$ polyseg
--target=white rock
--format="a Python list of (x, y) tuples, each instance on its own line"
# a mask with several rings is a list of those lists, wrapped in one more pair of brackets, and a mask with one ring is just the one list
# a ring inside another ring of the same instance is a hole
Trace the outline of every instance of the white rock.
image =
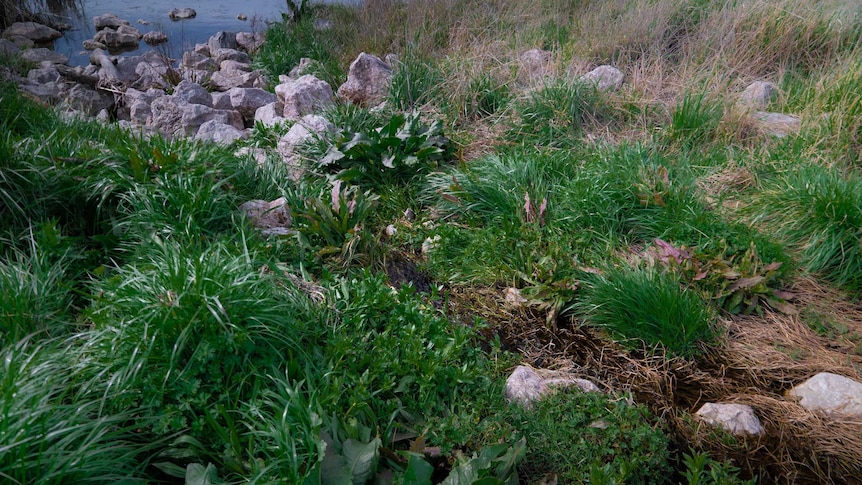
[(177, 20), (190, 19), (196, 17), (196, 11), (192, 8), (175, 8), (170, 11), (168, 15), (173, 20)]
[(724, 404), (720, 403), (705, 403), (695, 414), (708, 423), (722, 428), (734, 434), (741, 434), (758, 435), (763, 433), (763, 428), (759, 420), (750, 406), (741, 404), (731, 403)]
[(760, 110), (765, 109), (775, 96), (777, 92), (775, 86), (771, 83), (763, 81), (755, 81), (746, 88), (740, 95), (736, 104), (741, 108), (746, 109), (753, 109)]
[(233, 60), (225, 60), (219, 63), (219, 70), (226, 73), (233, 72), (239, 72), (240, 74), (250, 72), (252, 71), (251, 65), (249, 63), (245, 63)]
[(246, 64), (251, 64), (251, 59), (247, 54), (236, 49), (228, 48), (221, 48), (212, 53), (212, 56), (218, 65), (225, 61), (230, 60)]
[(277, 101), (276, 95), (259, 88), (233, 88), (228, 91), (232, 108), (240, 113), (245, 119), (253, 119), (257, 110), (264, 106)]
[(522, 306), (528, 302), (526, 298), (522, 296), (521, 292), (518, 288), (511, 287), (504, 289), (504, 300), (507, 305), (517, 308)]
[(252, 32), (240, 32), (236, 34), (236, 41), (240, 49), (242, 49), (249, 53), (253, 53), (264, 43), (264, 35), (260, 32), (250, 33)]
[(96, 30), (101, 30), (105, 28), (110, 28), (116, 30), (122, 25), (129, 25), (128, 21), (121, 19), (113, 13), (105, 13), (107, 14), (100, 15), (93, 18), (94, 24)]
[(110, 110), (114, 104), (113, 96), (102, 92), (98, 92), (86, 86), (79, 84), (75, 84), (66, 95), (65, 103), (76, 111), (86, 114), (88, 116), (95, 116), (102, 110)]
[(547, 376), (542, 376), (532, 368), (527, 366), (518, 366), (507, 379), (505, 393), (506, 399), (510, 402), (516, 402), (528, 407), (535, 401), (540, 399), (552, 391), (553, 387), (566, 387), (575, 386), (586, 392), (600, 392), (598, 387), (589, 380), (573, 378), (563, 374), (545, 370), (541, 372)]
[(580, 81), (586, 83), (595, 85), (596, 89), (600, 91), (616, 91), (622, 86), (624, 79), (624, 75), (621, 71), (614, 67), (609, 65), (603, 65), (596, 68), (584, 75), (580, 77)]
[(334, 125), (324, 118), (318, 115), (306, 115), (296, 122), (286, 134), (282, 136), (277, 145), (277, 149), (279, 153), (286, 162), (290, 164), (296, 164), (297, 160), (297, 156), (296, 149), (302, 144), (328, 133), (334, 133), (336, 129)]
[(254, 120), (261, 123), (266, 126), (273, 126), (279, 123), (285, 122), (286, 120), (282, 115), (283, 111), (283, 107), (276, 101), (263, 106), (259, 108), (255, 111)]
[(262, 82), (258, 71), (247, 72), (237, 71), (232, 71), (228, 72), (222, 71), (217, 71), (212, 74), (210, 80), (212, 85), (217, 89), (221, 91), (226, 91), (232, 88), (239, 87), (251, 88), (254, 87), (261, 87)]
[(800, 398), (799, 405), (811, 411), (820, 411), (831, 416), (848, 416), (857, 417), (862, 416), (862, 383), (837, 374), (822, 372), (812, 377), (803, 383), (796, 386), (788, 392), (789, 396)]
[(203, 123), (199, 128), (195, 136), (195, 140), (202, 141), (207, 141), (222, 145), (228, 145), (237, 140), (248, 137), (248, 133), (235, 127), (216, 120), (211, 120)]
[(226, 31), (220, 31), (209, 38), (208, 42), (209, 50), (209, 55), (214, 56), (217, 51), (224, 48), (229, 49), (238, 49), (237, 37), (237, 33)]
[(146, 33), (143, 37), (143, 41), (149, 45), (156, 45), (164, 43), (168, 41), (167, 35), (163, 32), (159, 31), (151, 31)]
[(228, 110), (233, 109), (233, 106), (232, 106), (229, 92), (215, 92), (211, 93), (212, 101), (212, 106), (217, 109)]
[(194, 51), (188, 51), (183, 54), (180, 64), (181, 67), (189, 69), (210, 71), (211, 72), (217, 70), (218, 65), (211, 57)]
[(212, 97), (208, 91), (200, 85), (183, 79), (174, 89), (174, 92), (172, 96), (178, 100), (185, 103), (196, 104), (212, 107), (213, 103)]
[(241, 205), (240, 208), (252, 222), (254, 226), (261, 230), (265, 234), (287, 234), (292, 221), (290, 211), (287, 205), (286, 199), (284, 197), (268, 202), (264, 200), (255, 200), (247, 202)]
[(393, 72), (390, 66), (378, 57), (362, 52), (350, 65), (347, 81), (338, 88), (338, 96), (360, 106), (374, 106), (384, 101), (388, 94)]
[(297, 119), (334, 104), (334, 98), (332, 90), (329, 84), (311, 75), (304, 75), (298, 79), (278, 85), (275, 89), (278, 100), (284, 107), (283, 116), (288, 119)]
[(550, 64), (553, 58), (552, 53), (541, 49), (530, 49), (520, 54), (519, 59), (522, 80), (523, 79), (531, 83), (542, 80), (551, 74), (551, 68)]
[(758, 111), (754, 113), (753, 118), (757, 126), (767, 134), (779, 138), (783, 138), (791, 134), (797, 133), (800, 129), (801, 125), (801, 120), (797, 117), (780, 113)]

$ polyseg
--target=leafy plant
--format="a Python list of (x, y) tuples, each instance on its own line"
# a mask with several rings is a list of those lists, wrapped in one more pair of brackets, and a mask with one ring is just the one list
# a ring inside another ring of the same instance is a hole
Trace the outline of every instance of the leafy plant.
[(684, 281), (700, 289), (706, 297), (714, 302), (715, 306), (732, 314), (743, 314), (762, 313), (762, 305), (767, 305), (773, 309), (787, 313), (795, 313), (795, 309), (785, 301), (792, 295), (778, 289), (781, 262), (765, 264), (758, 258), (756, 247), (753, 242), (744, 254), (724, 259), (722, 250), (716, 256), (697, 251), (696, 248), (678, 247), (657, 238), (655, 242), (658, 262), (675, 271), (680, 273)]
[(376, 205), (378, 197), (368, 192), (360, 192), (358, 187), (352, 186), (342, 190), (342, 180), (333, 180), (330, 199), (325, 201), (323, 196), (304, 198), (302, 207), (294, 211), (300, 225), (298, 230), (303, 237), (304, 246), (314, 247), (321, 241), (324, 246), (315, 253), (319, 256), (339, 255), (346, 265), (357, 255), (368, 249), (373, 240), (371, 233), (364, 225)]
[(683, 472), (683, 476), (687, 481), (688, 485), (753, 485), (757, 482), (756, 478), (749, 480), (742, 480), (738, 475), (740, 470), (729, 463), (716, 461), (710, 457), (708, 453), (687, 453), (683, 455), (683, 461), (686, 468)]
[(403, 185), (436, 168), (438, 163), (450, 159), (452, 150), (449, 140), (443, 135), (442, 122), (438, 120), (430, 125), (423, 124), (417, 111), (408, 115), (399, 113), (392, 116), (386, 124), (378, 129), (359, 133), (341, 132), (334, 140), (326, 156), (319, 162), (322, 167), (345, 181), (352, 181), (372, 187), (379, 187), (390, 184)]
[(667, 131), (667, 136), (670, 141), (678, 142), (687, 147), (693, 147), (712, 141), (716, 135), (716, 130), (723, 115), (723, 109), (719, 103), (709, 100), (704, 93), (696, 94), (686, 92), (674, 110), (671, 116), (671, 123)]

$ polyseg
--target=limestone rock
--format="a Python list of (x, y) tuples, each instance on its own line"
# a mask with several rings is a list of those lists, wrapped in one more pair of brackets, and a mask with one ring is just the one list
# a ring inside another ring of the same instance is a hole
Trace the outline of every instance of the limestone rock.
[(39, 64), (44, 61), (48, 61), (54, 64), (67, 64), (69, 59), (65, 56), (47, 48), (30, 48), (32, 49), (27, 49), (22, 52), (21, 57), (26, 61)]
[(779, 138), (784, 138), (790, 134), (794, 134), (798, 132), (801, 126), (801, 120), (797, 117), (790, 115), (779, 113), (757, 111), (752, 115), (755, 123), (762, 131), (771, 136)]
[(247, 72), (237, 71), (215, 71), (209, 80), (214, 88), (221, 91), (226, 91), (232, 88), (239, 87), (247, 88), (260, 87), (264, 84), (258, 71)]
[(51, 82), (58, 82), (61, 77), (57, 68), (52, 66), (38, 69), (33, 69), (28, 72), (27, 79), (35, 83), (43, 84)]
[(222, 48), (213, 52), (212, 56), (217, 64), (221, 64), (223, 62), (229, 60), (236, 61), (241, 63), (250, 64), (251, 60), (247, 53), (231, 48)]
[(168, 37), (164, 32), (160, 31), (150, 31), (143, 35), (143, 40), (146, 44), (151, 45), (156, 45), (164, 43), (168, 41)]
[(168, 16), (173, 20), (178, 20), (191, 19), (196, 17), (196, 11), (192, 8), (174, 8), (169, 12)]
[(214, 59), (206, 55), (191, 51), (188, 51), (184, 53), (180, 62), (180, 66), (183, 68), (195, 70), (216, 71), (218, 66)]
[(622, 86), (625, 77), (623, 73), (615, 67), (608, 65), (601, 65), (579, 78), (581, 82), (591, 84), (595, 86), (597, 90), (605, 92), (618, 90)]
[(128, 21), (121, 19), (113, 13), (105, 13), (105, 14), (97, 16), (93, 18), (94, 25), (97, 31), (106, 28), (110, 28), (116, 30), (122, 25), (129, 25)]
[[(318, 115), (306, 115), (296, 122), (286, 134), (282, 136), (277, 145), (277, 150), (287, 164), (294, 166), (299, 166), (299, 160), (297, 148), (303, 144), (327, 133), (331, 134), (336, 131), (336, 127), (326, 119)], [(294, 172), (294, 177), (301, 172)]]
[(315, 65), (315, 61), (309, 58), (301, 58), (298, 64), (291, 69), (289, 73), (289, 77), (295, 79), (310, 73), (311, 68)]
[(172, 96), (182, 102), (192, 104), (198, 104), (211, 107), (213, 106), (212, 97), (208, 91), (198, 84), (189, 81), (183, 80), (174, 88), (174, 92)]
[(553, 56), (551, 52), (540, 49), (531, 49), (520, 54), (519, 61), (521, 72), (521, 76), (526, 82), (533, 83), (541, 81), (552, 74), (551, 67), (551, 63)]
[(219, 70), (228, 73), (246, 73), (252, 71), (251, 65), (247, 63), (244, 63), (233, 60), (223, 60), (219, 65)]
[(286, 199), (284, 197), (268, 202), (264, 200), (252, 200), (241, 205), (240, 208), (257, 228), (264, 234), (287, 234), (292, 221), (290, 211), (287, 205)]
[(329, 84), (311, 75), (305, 75), (294, 81), (290, 81), (276, 86), (275, 90), (278, 100), (284, 107), (283, 116), (288, 119), (296, 120), (306, 115), (334, 104), (334, 98), (332, 90)]
[(35, 47), (35, 43), (31, 40), (24, 37), (15, 35), (10, 36), (6, 37), (11, 43), (20, 49), (27, 49)]
[(27, 39), (37, 44), (50, 42), (62, 36), (62, 33), (50, 27), (34, 22), (16, 22), (3, 31), (2, 37), (9, 39), (17, 37)]
[(83, 85), (77, 84), (72, 87), (67, 94), (65, 102), (75, 110), (83, 113), (89, 116), (96, 116), (102, 109), (110, 111), (114, 104), (113, 96), (92, 89)]
[(12, 42), (6, 39), (0, 39), (0, 56), (7, 57), (19, 55), (21, 51), (19, 47)]
[(100, 49), (105, 50), (108, 48), (105, 44), (90, 39), (82, 42), (82, 47), (86, 50), (91, 50)]
[(243, 130), (238, 129), (235, 127), (217, 120), (211, 120), (203, 123), (198, 130), (194, 139), (201, 141), (207, 141), (223, 145), (228, 145), (239, 139), (247, 137), (247, 133)]
[(506, 399), (510, 402), (516, 402), (530, 408), (533, 402), (552, 392), (553, 387), (563, 387), (576, 386), (585, 392), (600, 392), (598, 387), (589, 380), (573, 378), (565, 374), (546, 370), (539, 371), (527, 366), (518, 366), (507, 379), (505, 393)]
[(762, 425), (751, 407), (747, 405), (732, 403), (705, 403), (695, 414), (708, 423), (720, 427), (733, 434), (741, 434), (758, 435), (764, 432)]
[(207, 43), (210, 51), (210, 55), (213, 56), (220, 49), (226, 48), (227, 49), (238, 49), (237, 36), (236, 32), (220, 31), (209, 38)]
[(283, 107), (276, 101), (260, 107), (255, 111), (254, 118), (254, 122), (259, 122), (266, 126), (273, 126), (286, 120), (282, 115), (283, 111)]
[(26, 93), (44, 103), (51, 105), (55, 105), (59, 103), (64, 88), (62, 83), (51, 82), (46, 84), (28, 82), (28, 83), (19, 85), (19, 88), (22, 93)]
[(192, 136), (196, 134), (200, 126), (208, 121), (215, 120), (232, 126), (241, 131), (244, 127), (242, 119), (238, 112), (226, 110), (219, 110), (199, 104), (188, 104), (169, 95), (155, 99), (151, 104), (152, 114), (146, 123), (147, 127), (159, 131), (168, 136)]
[(215, 92), (211, 93), (212, 101), (212, 107), (218, 109), (229, 110), (233, 109), (231, 103), (230, 96), (229, 92)]
[(243, 50), (251, 54), (257, 51), (264, 41), (264, 35), (259, 32), (252, 33), (250, 32), (238, 32), (235, 37), (238, 47)]
[(253, 119), (257, 110), (264, 106), (277, 101), (276, 95), (259, 88), (241, 88), (237, 87), (231, 89), (227, 92), (230, 98), (230, 102), (233, 109), (237, 111), (246, 119)]
[(362, 52), (350, 65), (347, 81), (338, 88), (338, 96), (360, 106), (375, 106), (384, 101), (388, 94), (393, 71), (387, 64), (378, 57)]
[(771, 83), (763, 81), (755, 81), (746, 88), (740, 95), (737, 101), (737, 105), (741, 108), (746, 109), (761, 110), (765, 109), (777, 93), (776, 87)]
[(138, 30), (128, 26), (121, 26), (121, 28), (128, 27), (122, 31), (109, 28), (103, 29), (96, 33), (93, 40), (114, 49), (129, 48), (133, 48), (137, 47), (142, 36)]
[(837, 374), (822, 372), (812, 377), (803, 383), (794, 387), (788, 392), (789, 396), (800, 398), (799, 405), (811, 411), (820, 411), (827, 415), (834, 416), (848, 416), (857, 418), (862, 416), (862, 383)]

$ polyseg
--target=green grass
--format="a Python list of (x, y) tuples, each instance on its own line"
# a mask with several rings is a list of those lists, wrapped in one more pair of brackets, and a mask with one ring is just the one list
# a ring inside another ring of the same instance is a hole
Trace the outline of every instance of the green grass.
[(635, 270), (615, 269), (586, 283), (575, 307), (587, 324), (605, 329), (632, 349), (661, 347), (670, 355), (688, 357), (699, 353), (702, 345), (714, 343), (715, 334), (714, 323), (714, 312), (695, 292), (682, 288), (678, 279), (674, 275), (650, 270)]
[(859, 245), (860, 229), (862, 221), (862, 181), (857, 174), (815, 165), (807, 165), (797, 168), (779, 179), (760, 194), (757, 201), (759, 213), (756, 219), (768, 222), (777, 234), (802, 251), (802, 262), (809, 271), (821, 274), (828, 280), (856, 292), (862, 291), (862, 250)]

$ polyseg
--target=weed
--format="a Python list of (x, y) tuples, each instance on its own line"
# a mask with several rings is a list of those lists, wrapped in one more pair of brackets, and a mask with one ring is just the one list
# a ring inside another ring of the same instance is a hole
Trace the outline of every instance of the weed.
[(408, 49), (403, 58), (393, 67), (394, 71), (392, 75), (388, 99), (395, 109), (407, 111), (412, 111), (433, 100), (439, 95), (443, 78), (442, 73), (431, 61), (419, 58), (414, 52)]
[(687, 91), (672, 113), (671, 118), (671, 123), (667, 130), (667, 137), (669, 141), (679, 143), (686, 147), (698, 147), (715, 140), (717, 129), (723, 115), (722, 105), (706, 98), (705, 93), (694, 94)]

